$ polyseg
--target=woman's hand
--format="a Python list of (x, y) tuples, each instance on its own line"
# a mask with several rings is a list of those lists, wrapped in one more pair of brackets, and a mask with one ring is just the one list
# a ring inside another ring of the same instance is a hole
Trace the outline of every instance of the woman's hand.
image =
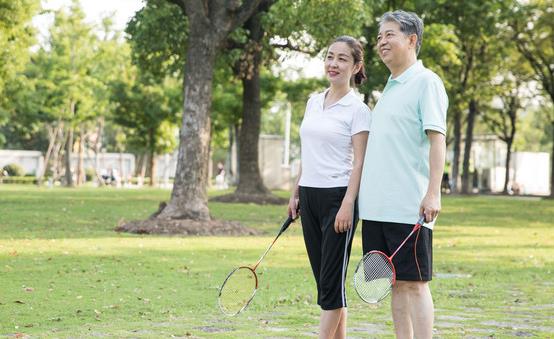
[(289, 200), (288, 209), (288, 215), (295, 219), (298, 217), (299, 207), (299, 198), (297, 194), (292, 194)]
[(347, 202), (343, 201), (335, 219), (334, 228), (336, 233), (342, 233), (348, 231), (352, 227), (354, 203)]

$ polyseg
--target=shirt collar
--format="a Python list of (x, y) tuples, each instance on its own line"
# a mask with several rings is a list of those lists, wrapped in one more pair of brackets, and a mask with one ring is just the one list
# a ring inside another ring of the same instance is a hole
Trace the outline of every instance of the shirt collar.
[[(331, 105), (327, 108), (337, 105), (345, 106), (349, 106), (354, 103), (354, 100), (356, 97), (355, 93), (353, 88), (351, 88), (349, 92), (346, 94), (338, 101), (332, 105)], [(327, 93), (330, 89), (331, 88), (327, 88), (321, 95), (321, 105), (323, 108), (324, 101)]]
[(416, 74), (420, 71), (424, 69), (424, 67), (421, 60), (417, 60), (414, 64), (409, 67), (401, 74), (395, 78), (393, 79), (391, 74), (389, 77), (389, 81), (395, 81), (400, 83), (404, 83), (409, 80), (412, 76)]

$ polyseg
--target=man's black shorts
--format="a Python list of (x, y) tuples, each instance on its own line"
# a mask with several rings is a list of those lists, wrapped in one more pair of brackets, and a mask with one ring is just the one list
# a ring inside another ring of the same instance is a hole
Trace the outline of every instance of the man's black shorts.
[[(395, 267), (397, 280), (410, 281), (430, 281), (432, 278), (432, 230), (426, 227), (421, 227), (420, 230), (415, 232), (398, 252), (393, 259), (393, 263)], [(414, 225), (406, 224), (374, 221), (362, 220), (362, 232), (363, 250), (364, 254), (372, 250), (378, 250), (383, 252), (389, 256), (395, 251), (412, 230)]]

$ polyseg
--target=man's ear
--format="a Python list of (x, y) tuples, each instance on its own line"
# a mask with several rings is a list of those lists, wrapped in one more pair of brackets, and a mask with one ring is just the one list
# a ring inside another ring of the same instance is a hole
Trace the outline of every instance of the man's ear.
[(418, 38), (416, 34), (412, 34), (409, 36), (410, 46), (413, 47), (415, 50), (417, 46), (417, 42)]

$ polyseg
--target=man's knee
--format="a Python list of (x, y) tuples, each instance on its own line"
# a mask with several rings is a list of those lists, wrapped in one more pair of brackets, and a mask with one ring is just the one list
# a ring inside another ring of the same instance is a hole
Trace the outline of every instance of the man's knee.
[(428, 282), (416, 281), (397, 281), (393, 287), (394, 292), (402, 294), (407, 294), (415, 296), (424, 294), (428, 293), (429, 285), (428, 287)]

